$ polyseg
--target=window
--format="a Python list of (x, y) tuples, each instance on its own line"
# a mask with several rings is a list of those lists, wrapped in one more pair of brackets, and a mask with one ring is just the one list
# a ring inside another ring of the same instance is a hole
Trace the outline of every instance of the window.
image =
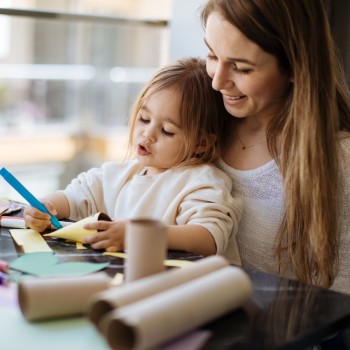
[[(87, 1), (91, 8), (88, 13), (5, 7), (0, 8), (0, 124), (0, 140), (2, 152), (2, 164), (8, 167), (38, 196), (66, 186), (69, 180), (79, 172), (108, 160), (119, 160), (125, 157), (129, 111), (141, 88), (157, 68), (167, 61), (168, 43), (168, 23), (166, 19), (141, 18), (140, 11), (133, 17), (91, 13), (96, 5)], [(0, 195), (20, 199), (6, 184), (1, 185)], [(129, 2), (139, 5), (143, 2), (134, 0)], [(167, 6), (168, 2), (157, 2)], [(79, 5), (80, 1), (71, 1)]]

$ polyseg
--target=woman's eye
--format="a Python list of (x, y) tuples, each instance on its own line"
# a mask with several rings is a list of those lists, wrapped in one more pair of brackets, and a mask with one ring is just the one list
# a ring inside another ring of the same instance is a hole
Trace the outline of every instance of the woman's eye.
[(252, 72), (252, 69), (240, 69), (236, 67), (234, 67), (234, 71), (240, 74), (248, 74)]
[(162, 131), (163, 134), (167, 136), (171, 136), (170, 137), (175, 135), (175, 133), (171, 132), (168, 131), (163, 128)]
[(207, 55), (207, 59), (210, 60), (216, 60), (216, 56), (212, 54), (208, 53)]

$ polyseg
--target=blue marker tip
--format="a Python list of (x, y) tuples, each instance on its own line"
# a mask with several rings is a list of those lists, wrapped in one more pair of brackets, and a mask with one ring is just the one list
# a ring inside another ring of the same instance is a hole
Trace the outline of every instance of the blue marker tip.
[(51, 214), (44, 205), (27, 190), (5, 167), (0, 168), (0, 175), (19, 193), (23, 198), (27, 200), (29, 204), (41, 211), (46, 213), (50, 215), (50, 220), (53, 225), (58, 228), (62, 228), (62, 226), (56, 217)]

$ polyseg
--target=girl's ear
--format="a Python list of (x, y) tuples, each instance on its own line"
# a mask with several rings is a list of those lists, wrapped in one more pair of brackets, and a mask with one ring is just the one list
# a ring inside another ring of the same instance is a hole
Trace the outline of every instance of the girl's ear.
[(207, 137), (202, 137), (200, 142), (196, 145), (194, 154), (201, 154), (207, 151), (209, 147), (211, 147), (212, 144), (216, 142), (217, 138), (218, 137), (214, 134), (211, 134)]

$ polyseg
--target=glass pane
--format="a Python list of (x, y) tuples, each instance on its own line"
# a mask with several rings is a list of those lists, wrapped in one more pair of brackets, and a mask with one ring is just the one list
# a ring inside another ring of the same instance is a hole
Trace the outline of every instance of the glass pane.
[[(0, 19), (0, 72), (0, 120), (1, 148), (7, 150), (2, 163), (24, 179), (39, 173), (49, 177), (54, 166), (58, 174), (54, 185), (38, 188), (39, 195), (46, 194), (49, 186), (51, 190), (64, 187), (71, 178), (81, 171), (107, 160), (119, 160), (124, 158), (127, 136), (127, 126), (130, 108), (144, 84), (158, 67), (166, 61), (168, 30), (166, 23), (154, 24), (143, 21), (103, 20), (90, 20), (86, 17), (81, 20), (59, 19), (2, 15)], [(6, 189), (1, 186), (0, 196), (7, 195)]]

